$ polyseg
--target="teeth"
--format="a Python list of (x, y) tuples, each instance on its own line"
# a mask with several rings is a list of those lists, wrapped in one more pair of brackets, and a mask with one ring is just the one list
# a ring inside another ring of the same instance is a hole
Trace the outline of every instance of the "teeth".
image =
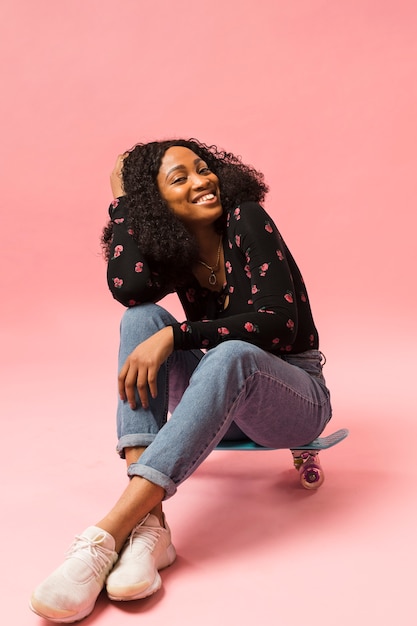
[(206, 202), (206, 201), (214, 199), (214, 194), (210, 193), (209, 193), (200, 198), (196, 203), (198, 204)]

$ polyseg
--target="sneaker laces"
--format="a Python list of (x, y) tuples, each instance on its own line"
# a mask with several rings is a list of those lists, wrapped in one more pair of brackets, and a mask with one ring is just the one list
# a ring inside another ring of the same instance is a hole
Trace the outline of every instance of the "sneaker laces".
[(144, 526), (144, 524), (148, 518), (150, 514), (148, 514), (138, 523), (132, 531), (129, 540), (129, 547), (131, 552), (133, 549), (133, 544), (136, 538), (137, 539), (144, 543), (147, 548), (152, 551), (160, 537), (161, 533), (164, 529), (163, 527)]
[(88, 537), (77, 535), (72, 545), (66, 554), (66, 559), (76, 558), (84, 562), (98, 578), (102, 573), (103, 569), (112, 563), (112, 559), (113, 551), (97, 543)]

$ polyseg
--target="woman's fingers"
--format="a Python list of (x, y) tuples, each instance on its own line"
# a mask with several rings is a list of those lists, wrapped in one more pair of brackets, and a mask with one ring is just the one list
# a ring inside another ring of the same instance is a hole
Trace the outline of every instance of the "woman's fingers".
[(118, 381), (118, 388), (119, 396), (122, 401), (126, 401), (125, 380), (128, 370), (128, 364), (127, 360), (119, 372)]
[[(125, 380), (125, 389), (126, 399), (132, 409), (136, 409), (136, 390), (137, 388), (139, 393), (139, 377), (137, 368), (130, 368)], [(141, 389), (140, 396), (139, 396), (143, 405), (143, 399), (145, 396), (145, 403), (146, 405), (146, 400), (143, 383), (140, 383)], [(143, 408), (147, 408), (146, 406)]]
[(149, 406), (148, 389), (147, 368), (142, 366), (139, 371), (137, 378), (136, 386), (141, 403), (142, 407), (146, 410)]
[(135, 350), (128, 356), (120, 371), (118, 379), (119, 394), (122, 401), (128, 401), (131, 408), (136, 409), (136, 392), (137, 390), (142, 407), (146, 409), (149, 407), (149, 392), (152, 398), (157, 397), (157, 380), (159, 369), (169, 356), (173, 349), (173, 332), (172, 327), (165, 327), (137, 346)]
[(111, 188), (113, 193), (114, 198), (120, 197), (125, 194), (123, 184), (123, 178), (122, 174), (123, 164), (124, 160), (128, 154), (128, 152), (117, 156), (116, 162), (110, 177)]
[(142, 407), (146, 409), (149, 407), (149, 391), (154, 399), (157, 394), (157, 370), (154, 368), (149, 368), (144, 364), (139, 368), (129, 358), (120, 371), (118, 379), (118, 387), (120, 399), (125, 402), (126, 400), (132, 409), (136, 409), (136, 390), (137, 390)]
[(153, 368), (149, 368), (148, 371), (147, 377), (147, 381), (150, 392), (152, 398), (156, 398), (157, 394), (157, 379), (158, 369)]

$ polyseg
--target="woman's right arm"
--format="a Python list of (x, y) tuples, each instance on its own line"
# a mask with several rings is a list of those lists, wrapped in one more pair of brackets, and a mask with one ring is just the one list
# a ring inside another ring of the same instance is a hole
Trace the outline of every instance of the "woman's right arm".
[(113, 228), (112, 240), (110, 245), (107, 272), (107, 280), (109, 288), (114, 298), (127, 307), (149, 302), (156, 302), (173, 290), (167, 288), (159, 275), (152, 271), (146, 259), (141, 252), (127, 225), (127, 204), (125, 196), (121, 196), (113, 201), (109, 209), (109, 213)]
[(107, 280), (109, 288), (114, 298), (127, 307), (149, 302), (156, 302), (173, 290), (164, 286), (162, 278), (152, 271), (146, 259), (142, 254), (127, 224), (127, 205), (122, 176), (123, 161), (127, 153), (118, 156), (115, 166), (110, 177), (111, 187), (114, 199), (109, 208), (109, 213), (113, 231), (109, 254), (107, 272)]

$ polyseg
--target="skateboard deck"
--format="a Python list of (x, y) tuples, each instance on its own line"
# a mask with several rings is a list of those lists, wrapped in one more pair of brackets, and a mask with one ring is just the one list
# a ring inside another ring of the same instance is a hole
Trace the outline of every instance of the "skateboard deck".
[(316, 439), (309, 443), (302, 446), (298, 446), (293, 449), (300, 450), (318, 450), (318, 451), (330, 448), (337, 444), (343, 440), (347, 437), (349, 433), (348, 429), (344, 428), (324, 437), (320, 437)]
[[(301, 485), (308, 490), (318, 489), (324, 481), (324, 473), (319, 460), (319, 452), (332, 447), (339, 443), (347, 437), (349, 433), (348, 429), (343, 428), (326, 436), (320, 437), (306, 444), (290, 449), (293, 459), (293, 464), (299, 475)], [(278, 448), (270, 448), (259, 445), (252, 441), (222, 441), (218, 444), (216, 449), (225, 450), (240, 450), (244, 451), (263, 450), (275, 450)]]
[[(349, 433), (348, 429), (344, 428), (324, 437), (320, 437), (307, 444), (293, 448), (295, 450), (316, 450), (318, 451), (327, 449), (337, 444), (347, 437)], [(217, 445), (216, 449), (225, 450), (275, 450), (278, 448), (271, 448), (262, 446), (252, 441), (240, 440), (235, 441), (231, 440), (229, 441), (222, 441)]]

